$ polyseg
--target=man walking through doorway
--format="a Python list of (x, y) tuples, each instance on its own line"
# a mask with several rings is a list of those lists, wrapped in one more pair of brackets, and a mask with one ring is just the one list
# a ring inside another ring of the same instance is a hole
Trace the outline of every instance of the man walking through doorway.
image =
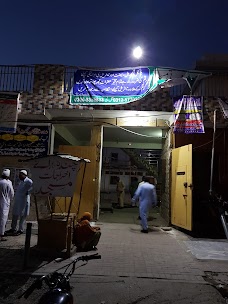
[(142, 230), (140, 231), (143, 233), (148, 233), (148, 227), (147, 216), (149, 209), (150, 208), (157, 205), (157, 198), (155, 186), (152, 183), (152, 178), (148, 176), (146, 176), (143, 184), (138, 187), (132, 200), (133, 204), (134, 203), (139, 199), (139, 210), (141, 221)]

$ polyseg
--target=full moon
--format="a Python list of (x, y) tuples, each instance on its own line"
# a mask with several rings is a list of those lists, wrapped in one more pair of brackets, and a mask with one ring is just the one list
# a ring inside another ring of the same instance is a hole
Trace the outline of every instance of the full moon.
[(133, 56), (137, 59), (141, 58), (142, 56), (142, 52), (143, 54), (142, 48), (139, 46), (137, 46), (133, 51)]

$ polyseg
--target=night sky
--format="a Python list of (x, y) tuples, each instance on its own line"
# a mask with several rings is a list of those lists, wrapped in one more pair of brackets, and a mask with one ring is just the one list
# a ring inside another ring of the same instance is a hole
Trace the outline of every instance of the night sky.
[[(140, 0), (99, 0), (95, 1), (89, 0), (41, 0), (37, 1), (27, 0), (1, 0), (0, 9), (0, 64), (28, 64), (43, 63), (98, 67), (125, 67), (141, 65), (160, 66), (182, 68), (194, 68), (195, 61), (207, 53), (228, 53), (228, 0)], [(138, 61), (132, 58), (132, 48), (140, 44), (144, 50), (144, 57)]]

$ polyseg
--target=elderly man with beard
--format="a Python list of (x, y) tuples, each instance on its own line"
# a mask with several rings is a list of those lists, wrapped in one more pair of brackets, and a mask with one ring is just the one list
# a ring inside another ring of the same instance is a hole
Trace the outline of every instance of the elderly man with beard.
[(10, 174), (10, 170), (9, 169), (5, 169), (2, 171), (2, 175), (0, 179), (0, 241), (5, 241), (8, 239), (4, 238), (5, 232), (5, 228), (8, 217), (10, 205), (10, 202), (13, 198), (14, 194), (14, 190), (12, 184), (12, 183), (9, 179)]

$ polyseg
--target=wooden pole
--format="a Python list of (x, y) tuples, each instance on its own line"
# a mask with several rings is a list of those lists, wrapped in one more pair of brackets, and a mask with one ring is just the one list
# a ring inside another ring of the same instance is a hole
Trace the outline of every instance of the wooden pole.
[(98, 124), (100, 125), (94, 125), (92, 129), (91, 134), (90, 146), (96, 146), (96, 168), (95, 183), (96, 187), (94, 201), (94, 215), (96, 219), (99, 218), (100, 200), (100, 190), (101, 178), (102, 164), (102, 160), (103, 140), (103, 125)]
[(70, 215), (70, 213), (72, 204), (73, 198), (72, 196), (70, 202), (69, 206), (67, 218), (67, 223)]
[(73, 223), (73, 217), (69, 223), (67, 221), (67, 248), (66, 252), (67, 258), (70, 258), (71, 254), (72, 238), (72, 233), (73, 225), (72, 221)]
[(35, 195), (34, 198), (36, 211), (37, 220), (39, 223), (39, 214), (38, 210), (37, 199)]
[(78, 216), (80, 208), (81, 201), (82, 195), (82, 193), (84, 181), (86, 168), (87, 163), (85, 161), (84, 164), (84, 168), (82, 180), (81, 185), (79, 199), (78, 207), (77, 214), (76, 215), (78, 219)]

